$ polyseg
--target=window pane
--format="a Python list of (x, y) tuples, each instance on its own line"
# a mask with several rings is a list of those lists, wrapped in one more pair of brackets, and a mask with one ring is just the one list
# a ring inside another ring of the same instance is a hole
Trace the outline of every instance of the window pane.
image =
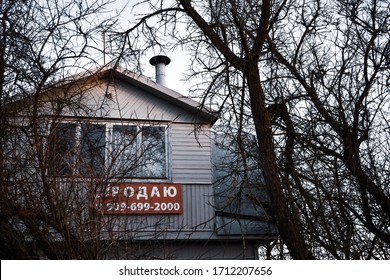
[(103, 175), (105, 163), (105, 125), (89, 124), (81, 124), (81, 141), (80, 164), (79, 171), (81, 175), (90, 176)]
[(165, 127), (160, 127), (146, 126), (142, 128), (142, 153), (140, 159), (141, 169), (140, 176), (145, 177), (166, 177), (166, 158)]
[(112, 146), (112, 153), (111, 157), (112, 161), (114, 176), (133, 176), (136, 174), (137, 164), (137, 126), (113, 125)]
[(48, 171), (50, 175), (59, 176), (66, 176), (71, 175), (74, 163), (75, 157), (74, 151), (76, 140), (75, 141), (76, 128), (76, 124), (64, 123), (60, 123), (53, 129), (52, 134), (48, 139), (49, 143), (50, 154), (49, 158), (48, 167)]

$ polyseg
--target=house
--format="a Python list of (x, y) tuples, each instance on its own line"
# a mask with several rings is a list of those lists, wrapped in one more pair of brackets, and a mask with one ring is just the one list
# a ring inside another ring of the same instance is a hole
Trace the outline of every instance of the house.
[[(234, 153), (225, 148), (233, 145), (211, 129), (218, 117), (215, 112), (165, 86), (165, 66), (169, 61), (168, 57), (158, 56), (150, 60), (156, 67), (156, 82), (145, 77), (118, 67), (106, 67), (73, 79), (54, 84), (34, 100), (33, 105), (23, 107), (19, 112), (18, 122), (20, 127), (32, 126), (25, 117), (39, 114), (39, 129), (44, 137), (42, 144), (47, 152), (37, 156), (37, 165), (44, 166), (44, 185), (50, 186), (54, 200), (63, 201), (63, 192), (67, 193), (65, 205), (74, 209), (67, 214), (68, 228), (65, 234), (53, 224), (51, 228), (55, 241), (66, 242), (65, 235), (85, 240), (87, 244), (95, 244), (96, 240), (106, 245), (98, 253), (104, 252), (103, 259), (256, 259), (258, 247), (276, 237), (278, 232), (272, 219), (260, 202), (253, 203), (253, 196), (267, 197), (260, 183), (250, 187), (229, 175), (230, 162), (234, 157)], [(261, 176), (254, 171), (251, 176), (259, 176), (256, 181), (261, 182)], [(84, 245), (84, 250), (92, 250), (93, 245)], [(25, 139), (20, 134), (17, 139)]]

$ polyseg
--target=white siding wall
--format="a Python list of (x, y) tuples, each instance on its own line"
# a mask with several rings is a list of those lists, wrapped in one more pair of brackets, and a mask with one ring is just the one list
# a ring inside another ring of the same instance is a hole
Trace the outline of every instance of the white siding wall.
[[(190, 113), (185, 110), (158, 97), (149, 92), (146, 92), (132, 85), (121, 82), (118, 81), (114, 86), (107, 86), (107, 84), (103, 84), (91, 90), (89, 97), (86, 97), (87, 101), (92, 107), (96, 104), (96, 115), (110, 118), (135, 119), (157, 121), (171, 121), (190, 122), (194, 121), (194, 114)], [(105, 97), (106, 91), (108, 91), (111, 98)]]
[(201, 184), (212, 184), (212, 178), (211, 153), (210, 140), (210, 132), (208, 126), (203, 126), (199, 132), (193, 124), (173, 124), (170, 131), (171, 155), (172, 181), (176, 183)]

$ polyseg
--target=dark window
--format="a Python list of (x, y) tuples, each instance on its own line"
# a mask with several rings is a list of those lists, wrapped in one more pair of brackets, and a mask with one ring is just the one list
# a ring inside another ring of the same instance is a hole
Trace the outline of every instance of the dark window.
[(154, 178), (163, 178), (167, 177), (166, 166), (167, 157), (166, 152), (166, 146), (165, 127), (157, 126), (146, 126), (140, 127), (133, 125), (114, 125), (112, 132), (112, 150), (111, 152), (112, 166), (115, 176)]
[[(107, 124), (108, 130), (105, 124), (83, 124), (61, 123), (56, 126), (49, 139), (51, 154), (50, 152), (49, 174), (59, 176), (81, 175), (86, 177), (103, 176), (106, 171), (114, 177), (133, 178), (167, 178), (167, 169), (166, 128), (162, 126), (113, 125)], [(106, 144), (106, 139), (111, 143), (108, 147)], [(112, 131), (108, 135), (107, 131)], [(109, 156), (105, 155), (109, 151)]]
[(113, 171), (116, 176), (120, 176), (131, 177), (136, 176), (138, 163), (137, 165), (137, 126), (131, 125), (114, 125), (112, 132), (112, 147), (111, 158)]
[(103, 175), (105, 163), (105, 146), (106, 142), (105, 135), (105, 125), (99, 124), (82, 124), (81, 127), (80, 151), (79, 168), (79, 174), (86, 176), (99, 176)]
[(51, 134), (48, 139), (49, 148), (48, 169), (49, 174), (55, 176), (67, 176), (72, 175), (72, 173), (75, 161), (75, 155), (76, 133), (76, 125), (69, 123), (60, 123), (55, 126)]

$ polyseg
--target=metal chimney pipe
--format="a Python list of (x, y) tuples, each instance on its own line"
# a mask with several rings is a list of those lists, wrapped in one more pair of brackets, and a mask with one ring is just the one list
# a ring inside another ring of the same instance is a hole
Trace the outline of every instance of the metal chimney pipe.
[(151, 65), (155, 66), (156, 72), (155, 71), (156, 78), (155, 76), (156, 82), (156, 83), (164, 86), (166, 85), (166, 81), (165, 66), (169, 64), (171, 60), (170, 59), (169, 57), (162, 55), (158, 55), (153, 57), (149, 61)]

